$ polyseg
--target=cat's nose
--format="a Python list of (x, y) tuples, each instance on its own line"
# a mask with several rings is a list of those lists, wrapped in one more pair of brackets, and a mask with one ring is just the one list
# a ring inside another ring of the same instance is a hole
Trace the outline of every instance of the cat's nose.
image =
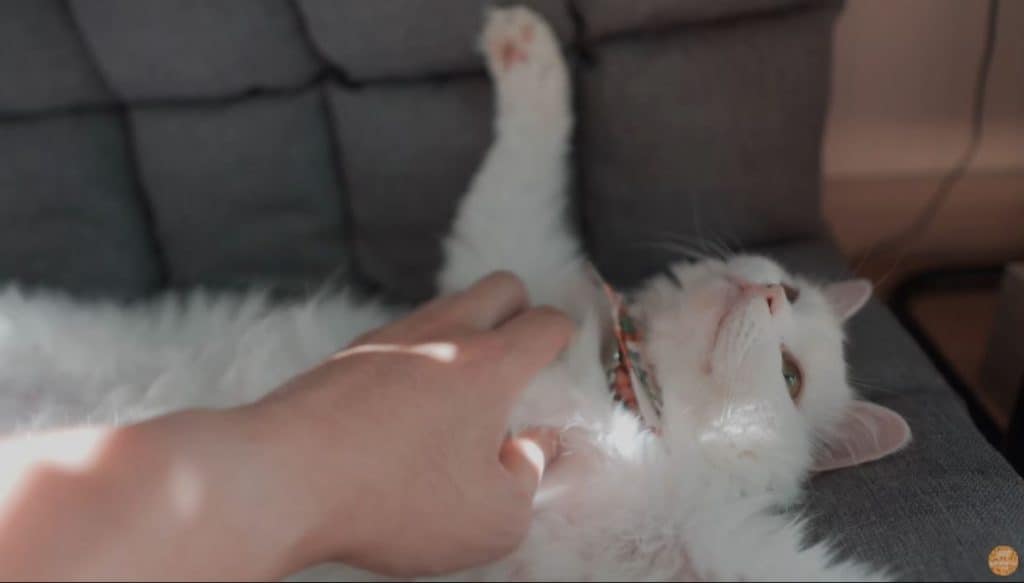
[(744, 293), (754, 297), (763, 298), (767, 304), (770, 314), (774, 316), (778, 315), (784, 310), (788, 304), (784, 288), (779, 284), (749, 284), (743, 287)]
[(768, 304), (769, 310), (772, 315), (778, 315), (788, 304), (784, 288), (779, 284), (772, 284), (765, 287), (765, 297)]

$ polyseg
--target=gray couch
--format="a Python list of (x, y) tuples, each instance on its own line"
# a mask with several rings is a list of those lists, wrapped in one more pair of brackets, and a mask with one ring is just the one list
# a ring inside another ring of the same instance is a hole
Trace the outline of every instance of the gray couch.
[[(169, 290), (270, 285), (289, 295), (332, 281), (409, 303), (429, 296), (440, 257), (439, 240), (490, 137), (491, 93), (474, 46), (483, 4), (476, 0), (297, 0), (70, 0), (10, 0), (0, 3), (0, 280), (67, 291), (78, 296), (141, 300)], [(531, 0), (551, 20), (572, 56), (577, 91), (576, 218), (589, 252), (608, 278), (626, 287), (675, 257), (656, 241), (714, 241), (770, 252), (795, 269), (832, 278), (847, 272), (821, 221), (819, 205), (820, 143), (828, 95), (831, 34), (839, 3), (786, 0)], [(994, 545), (1009, 544), (1024, 552), (1024, 484), (973, 427), (963, 405), (885, 309), (876, 303), (854, 320), (851, 332), (852, 369), (868, 396), (905, 414), (915, 433), (915, 443), (902, 454), (865, 467), (818, 476), (811, 484), (807, 509), (817, 534), (836, 534), (846, 553), (899, 567), (907, 578), (991, 578), (985, 557)]]

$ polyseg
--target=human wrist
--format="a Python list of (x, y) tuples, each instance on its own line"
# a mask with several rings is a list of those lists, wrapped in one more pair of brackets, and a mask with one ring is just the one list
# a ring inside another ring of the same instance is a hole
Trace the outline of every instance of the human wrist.
[[(292, 470), (281, 467), (279, 451), (283, 449), (280, 436), (258, 416), (243, 408), (227, 410), (190, 410), (168, 415), (129, 429), (141, 452), (153, 456), (177, 489), (181, 505), (190, 497), (184, 495), (191, 491), (194, 507), (190, 513), (202, 522), (201, 532), (230, 540), (231, 556), (197, 558), (197, 562), (209, 564), (210, 572), (216, 574), (220, 567), (237, 569), (218, 562), (247, 565), (249, 578), (264, 579), (282, 577), (295, 570), (299, 543), (306, 528), (308, 514), (289, 479)], [(210, 540), (196, 546), (195, 552), (200, 555), (224, 545), (223, 541)]]
[[(231, 411), (229, 415), (259, 445), (261, 473), (272, 476), (275, 503), (287, 509), (288, 530), (291, 534), (287, 550), (283, 552), (283, 574), (289, 574), (321, 562), (342, 559), (352, 555), (357, 544), (349, 535), (367, 530), (361, 526), (360, 512), (356, 512), (360, 494), (359, 479), (363, 473), (346, 431), (336, 428), (353, 426), (353, 420), (338, 418), (316, 407), (302, 391), (286, 391), (248, 406)], [(339, 477), (337, 467), (345, 468), (344, 476)], [(325, 424), (338, 430), (325, 430)], [(335, 520), (340, 516), (350, 517), (343, 520)]]

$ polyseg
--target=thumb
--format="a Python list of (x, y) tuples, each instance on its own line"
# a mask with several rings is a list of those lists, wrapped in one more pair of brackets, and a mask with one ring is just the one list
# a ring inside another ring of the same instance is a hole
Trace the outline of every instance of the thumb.
[(521, 491), (532, 499), (542, 478), (545, 468), (557, 457), (560, 447), (560, 432), (552, 428), (530, 428), (505, 441), (500, 449), (499, 460)]

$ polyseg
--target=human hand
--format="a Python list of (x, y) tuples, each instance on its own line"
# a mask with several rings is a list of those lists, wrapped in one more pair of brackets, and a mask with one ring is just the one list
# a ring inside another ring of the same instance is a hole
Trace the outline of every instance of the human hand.
[(517, 277), (497, 272), (462, 292), (435, 300), (404, 319), (367, 334), (323, 364), (299, 376), (252, 409), (270, 431), (283, 436), (278, 458), (282, 467), (296, 482), (296, 504), (308, 527), (296, 553), (296, 567), (333, 559), (384, 574), (406, 576), (448, 572), (493, 560), (516, 548), (529, 527), (533, 497), (545, 464), (557, 455), (558, 437), (552, 430), (536, 429), (508, 440), (506, 425), (511, 408), (531, 379), (563, 350), (573, 332), (570, 320), (551, 308), (527, 308), (526, 292)]

